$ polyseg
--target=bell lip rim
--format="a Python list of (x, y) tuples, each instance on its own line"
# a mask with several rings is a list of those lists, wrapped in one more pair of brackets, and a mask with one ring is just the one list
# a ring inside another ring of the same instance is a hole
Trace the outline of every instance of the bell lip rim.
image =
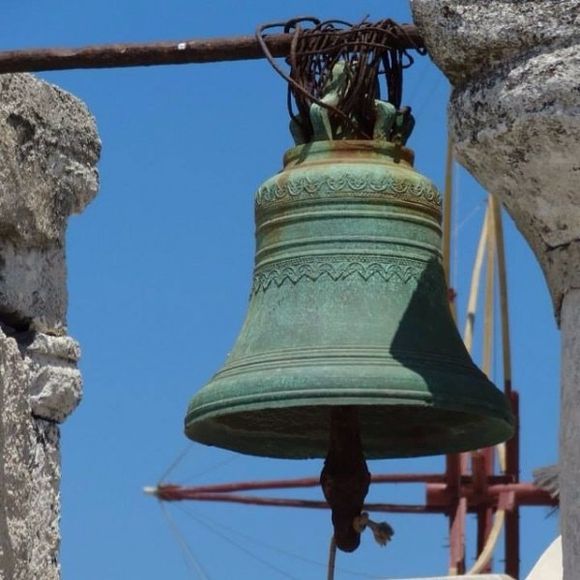
[[(478, 445), (466, 444), (447, 447), (445, 450), (425, 450), (409, 453), (396, 452), (380, 454), (367, 450), (363, 450), (366, 460), (373, 461), (400, 459), (410, 459), (424, 457), (444, 456), (450, 454), (463, 453), (496, 446), (509, 441), (513, 436), (513, 434), (508, 437), (495, 437), (484, 440)], [(227, 446), (220, 442), (214, 440), (191, 437), (186, 430), (184, 433), (190, 441), (244, 455), (258, 457), (277, 459), (291, 460), (324, 459), (327, 453), (312, 452), (308, 453), (270, 453), (266, 451), (262, 451), (257, 447), (251, 450), (248, 448), (233, 445)]]
[(312, 153), (333, 152), (331, 151), (344, 152), (351, 151), (353, 152), (382, 153), (393, 159), (397, 158), (406, 162), (410, 167), (414, 167), (415, 155), (414, 150), (389, 141), (369, 140), (348, 140), (332, 140), (316, 141), (291, 147), (283, 154), (283, 165), (285, 168), (293, 162), (296, 162)]
[[(240, 397), (221, 399), (203, 404), (192, 411), (191, 407), (197, 396), (190, 401), (184, 421), (186, 432), (190, 423), (200, 423), (220, 416), (248, 412), (258, 412), (281, 407), (329, 407), (336, 406), (335, 400), (340, 399), (345, 405), (390, 407), (403, 406), (421, 408), (438, 408), (442, 410), (492, 418), (497, 421), (501, 421), (511, 426), (515, 431), (515, 417), (511, 411), (506, 397), (506, 405), (503, 410), (499, 406), (487, 404), (485, 399), (471, 399), (470, 409), (465, 407), (466, 399), (462, 398), (462, 406), (453, 405), (454, 398), (441, 396), (429, 398), (415, 396), (404, 396), (404, 393), (396, 393), (391, 390), (388, 398), (382, 393), (371, 390), (363, 392), (358, 389), (356, 394), (349, 394), (344, 391), (338, 392), (333, 396), (305, 399), (305, 392), (293, 392), (291, 396), (278, 398), (274, 400), (257, 400), (258, 396), (247, 397), (242, 402)], [(489, 415), (482, 412), (477, 413), (474, 409), (489, 410)], [(235, 409), (233, 412), (223, 413), (224, 408)]]
[[(230, 446), (224, 443), (229, 439), (225, 436), (230, 430), (227, 426), (217, 423), (214, 416), (208, 416), (196, 421), (192, 426), (185, 421), (184, 434), (191, 440), (205, 445), (212, 446), (247, 455), (285, 459), (307, 459), (322, 458), (326, 457), (326, 451), (315, 451), (316, 445), (308, 452), (284, 452), (285, 446), (280, 447), (277, 452), (273, 452), (259, 446), (252, 446), (251, 440), (246, 439), (247, 433), (239, 431), (237, 439), (235, 433), (230, 432), (234, 437)], [(515, 434), (516, 429), (513, 421), (509, 421), (504, 418), (495, 416), (486, 417), (494, 425), (491, 433), (480, 433), (477, 440), (473, 433), (469, 436), (456, 436), (449, 442), (445, 450), (437, 449), (423, 449), (415, 452), (398, 450), (387, 452), (376, 451), (372, 444), (363, 445), (366, 459), (371, 460), (423, 457), (465, 452), (497, 445), (510, 440)], [(285, 443), (290, 444), (292, 437), (287, 437)], [(254, 412), (259, 413), (259, 409)]]
[[(207, 404), (192, 413), (191, 406), (196, 397), (190, 402), (184, 422), (184, 433), (190, 439), (206, 445), (214, 446), (249, 455), (295, 459), (305, 459), (325, 456), (322, 452), (314, 451), (297, 453), (269, 452), (265, 449), (260, 453), (260, 445), (252, 446), (250, 441), (225, 445), (227, 432), (231, 432), (228, 426), (219, 422), (220, 416), (248, 413), (258, 414), (264, 411), (292, 407), (332, 407), (336, 405), (336, 399), (340, 398), (342, 404), (351, 404), (362, 407), (401, 407), (431, 409), (441, 410), (481, 418), (492, 430), (487, 435), (483, 432), (478, 435), (477, 444), (468, 442), (474, 440), (473, 434), (466, 439), (465, 435), (455, 437), (451, 446), (451, 440), (444, 451), (423, 449), (419, 452), (373, 452), (373, 448), (367, 445), (365, 452), (367, 459), (383, 459), (427, 456), (468, 451), (473, 449), (491, 446), (511, 439), (516, 434), (516, 420), (509, 407), (509, 402), (503, 393), (497, 390), (504, 398), (506, 406), (489, 404), (486, 400), (476, 399), (466, 408), (466, 398), (462, 399), (462, 405), (454, 405), (454, 397), (437, 396), (429, 399), (405, 396), (394, 397), (392, 390), (387, 400), (381, 395), (361, 397), (360, 389), (349, 397), (344, 391), (334, 397), (316, 398), (305, 401), (304, 396), (290, 397), (275, 401), (246, 402), (232, 406), (232, 399), (214, 401), (210, 410)], [(245, 439), (243, 432), (238, 432), (238, 438)], [(224, 405), (229, 411), (225, 412)]]

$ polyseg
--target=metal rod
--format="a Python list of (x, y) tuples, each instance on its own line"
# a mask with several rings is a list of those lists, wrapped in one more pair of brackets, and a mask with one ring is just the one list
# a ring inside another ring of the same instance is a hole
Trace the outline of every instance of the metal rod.
[(489, 206), (488, 215), (488, 228), (487, 245), (487, 259), (485, 285), (485, 292), (483, 338), (482, 371), (491, 379), (493, 372), (492, 366), (493, 356), (494, 320), (495, 274), (495, 249), (496, 245), (495, 232), (495, 215), (493, 209), (493, 198), (491, 194), (488, 194), (488, 202)]
[[(508, 513), (506, 519), (505, 542), (505, 569), (506, 573), (514, 578), (520, 578), (520, 525), (519, 502), (516, 502), (514, 509)], [(519, 452), (520, 448), (519, 439), (520, 435), (519, 416), (519, 396), (516, 391), (510, 390), (509, 395), (513, 413), (516, 418), (516, 429), (514, 437), (507, 444), (507, 473), (513, 477), (515, 482), (519, 482), (520, 460)]]
[[(288, 498), (263, 497), (247, 495), (201, 492), (197, 493), (181, 493), (182, 490), (168, 489), (173, 486), (160, 486), (149, 493), (164, 501), (203, 501), (233, 503), (261, 506), (321, 509), (329, 509), (328, 503), (324, 501)], [(489, 487), (489, 496), (479, 497), (468, 491), (462, 498), (463, 510), (475, 513), (481, 503), (497, 502), (502, 493), (511, 492), (515, 493), (517, 504), (523, 506), (554, 506), (557, 502), (548, 492), (541, 490), (530, 484), (503, 484)], [(444, 485), (429, 484), (427, 504), (408, 504), (364, 503), (364, 509), (369, 511), (395, 513), (421, 513), (444, 514), (449, 511), (449, 497)]]
[[(162, 65), (170, 65), (260, 59), (265, 57), (255, 36), (244, 36), (144, 43), (97, 45), (74, 48), (48, 48), (16, 50), (0, 52), (0, 73), (33, 72), (53, 70), (78, 69), (115, 68)], [(278, 34), (266, 37), (266, 43), (273, 57), (285, 57), (290, 53), (292, 34)], [(415, 26), (410, 24), (404, 24), (400, 42), (395, 48), (408, 49), (423, 48), (424, 43)]]
[[(451, 136), (449, 134), (447, 142), (445, 174), (445, 183), (443, 201), (443, 239), (442, 243), (443, 263), (447, 288), (451, 288), (451, 238), (452, 216), (453, 180), (453, 164), (454, 160), (453, 149), (453, 144)], [(450, 303), (454, 316), (454, 302)]]
[[(282, 498), (274, 498), (232, 494), (214, 493), (200, 493), (183, 496), (175, 496), (161, 487), (155, 494), (159, 499), (167, 501), (201, 501), (234, 503), (258, 506), (322, 509), (330, 509), (329, 504), (324, 501)], [(437, 506), (430, 506), (419, 504), (397, 504), (375, 503), (365, 503), (362, 508), (367, 511), (394, 513), (444, 513), (444, 508)]]
[(465, 528), (467, 509), (467, 498), (461, 497), (458, 499), (453, 499), (453, 508), (449, 517), (450, 521), (450, 552), (449, 575), (460, 575), (465, 573)]
[[(488, 505), (479, 510), (477, 515), (478, 523), (478, 534), (482, 540), (480, 545), (478, 541), (478, 555), (487, 552), (487, 546), (490, 545), (490, 537), (491, 533), (494, 528), (494, 517), (493, 508)], [(483, 462), (483, 473), (485, 480), (483, 483), (483, 494), (487, 494), (487, 478), (493, 471), (494, 447), (489, 447), (480, 451)], [(489, 555), (489, 561), (482, 563), (481, 571), (487, 573), (491, 572), (492, 568), (492, 562), (493, 550)], [(500, 517), (499, 512), (496, 512), (496, 518)], [(492, 540), (494, 546), (496, 540)]]
[[(320, 485), (320, 477), (308, 477), (306, 478), (270, 480), (237, 482), (196, 486), (178, 486), (169, 484), (160, 486), (175, 489), (179, 489), (188, 493), (228, 493), (244, 491), (284, 489), (291, 489), (317, 487)], [(388, 483), (396, 484), (405, 483), (442, 483), (446, 480), (443, 475), (436, 473), (418, 473), (414, 474), (387, 474), (371, 475), (371, 483), (375, 484)], [(509, 480), (499, 477), (494, 483), (505, 483)]]
[[(327, 509), (329, 505), (323, 501), (282, 498), (261, 497), (213, 491), (200, 491), (204, 488), (183, 487), (167, 484), (151, 488), (145, 488), (145, 492), (164, 501), (208, 501), (225, 502), (267, 506)], [(515, 494), (516, 505), (539, 506), (551, 506), (557, 504), (557, 500), (547, 492), (527, 483), (502, 483), (490, 485), (485, 493), (478, 492), (473, 485), (462, 485), (460, 491), (460, 512), (475, 512), (480, 505), (496, 504), (502, 494), (509, 493)], [(458, 501), (455, 493), (444, 483), (429, 483), (427, 487), (427, 505), (403, 504), (365, 503), (364, 510), (397, 513), (449, 513), (449, 509)]]
[[(558, 500), (550, 495), (547, 491), (541, 489), (530, 483), (512, 483), (510, 484), (497, 484), (488, 486), (486, 495), (479, 494), (471, 487), (465, 487), (461, 489), (461, 496), (467, 500), (470, 508), (473, 508), (486, 503), (497, 503), (499, 496), (503, 493), (513, 492), (518, 506), (557, 506)], [(454, 496), (445, 484), (427, 484), (427, 504), (434, 507), (439, 506), (447, 506), (454, 500)]]
[[(449, 503), (448, 517), (449, 521), (450, 550), (449, 575), (463, 574), (465, 567), (465, 521), (467, 506), (465, 499), (459, 496), (460, 477), (466, 472), (466, 462), (464, 454), (446, 454), (446, 475), (447, 487), (452, 497)], [(445, 177), (445, 183), (443, 199), (442, 243), (443, 263), (446, 284), (448, 291), (448, 298), (450, 311), (455, 321), (457, 316), (454, 290), (451, 286), (451, 242), (453, 187), (453, 165), (454, 161), (452, 137), (448, 134), (446, 154)]]
[(490, 198), (490, 209), (493, 214), (493, 219), (496, 241), (498, 279), (501, 321), (504, 388), (507, 396), (510, 392), (512, 387), (511, 352), (511, 345), (509, 319), (509, 311), (505, 247), (501, 207), (501, 203), (493, 194)]
[[(483, 450), (479, 450), (472, 453), (471, 460), (472, 470), (474, 477), (474, 490), (477, 495), (485, 495), (487, 492), (487, 481), (486, 462), (483, 454)], [(481, 554), (485, 546), (487, 536), (486, 521), (485, 523), (487, 506), (483, 506), (478, 509), (477, 516), (477, 554)]]
[[(172, 484), (165, 484), (159, 485), (160, 488), (178, 490), (182, 493), (192, 494), (203, 493), (228, 493), (244, 491), (308, 488), (320, 486), (320, 477), (309, 477), (307, 478), (251, 481), (193, 486), (183, 486)], [(371, 484), (436, 483), (443, 483), (447, 481), (445, 474), (434, 473), (416, 473), (412, 474), (379, 474), (371, 475)], [(502, 475), (491, 475), (488, 481), (489, 485), (512, 483), (511, 477)], [(472, 476), (464, 475), (458, 478), (458, 485), (470, 485), (472, 481)]]
[(466, 468), (465, 457), (465, 453), (446, 454), (446, 484), (441, 485), (449, 494), (447, 503), (448, 509), (447, 513), (449, 522), (450, 552), (449, 557), (449, 566), (448, 570), (450, 575), (456, 575), (462, 573), (465, 567), (465, 535), (464, 531), (467, 506), (465, 498), (461, 497), (460, 492), (461, 480)]

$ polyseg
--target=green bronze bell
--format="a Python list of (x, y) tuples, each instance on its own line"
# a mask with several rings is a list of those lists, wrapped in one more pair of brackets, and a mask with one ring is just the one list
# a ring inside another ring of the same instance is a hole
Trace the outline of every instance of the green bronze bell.
[(249, 310), (240, 335), (223, 368), (191, 401), (186, 418), (186, 434), (193, 440), (249, 454), (285, 458), (326, 457), (329, 441), (330, 409), (336, 406), (355, 406), (358, 410), (363, 451), (367, 459), (406, 457), (462, 451), (489, 446), (508, 439), (513, 434), (513, 420), (506, 398), (472, 363), (450, 314), (441, 262), (440, 197), (433, 185), (413, 169), (413, 152), (394, 144), (376, 140), (325, 140), (297, 146), (286, 153), (283, 170), (260, 187), (256, 195), (256, 258)]

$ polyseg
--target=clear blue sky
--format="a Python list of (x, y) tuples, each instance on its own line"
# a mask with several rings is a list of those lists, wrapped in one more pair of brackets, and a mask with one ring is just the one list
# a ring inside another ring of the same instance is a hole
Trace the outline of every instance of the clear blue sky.
[[(156, 501), (142, 494), (141, 487), (154, 483), (187, 445), (181, 430), (188, 398), (220, 367), (238, 332), (245, 313), (253, 260), (253, 193), (259, 184), (280, 168), (282, 153), (290, 146), (284, 84), (264, 61), (240, 63), (41, 74), (85, 100), (95, 116), (103, 142), (100, 194), (82, 216), (71, 219), (68, 238), (69, 290), (69, 331), (83, 346), (84, 402), (62, 429), (63, 474), (62, 561), (64, 580), (182, 580), (202, 577), (184, 563), (181, 550)], [(411, 19), (406, 0), (351, 2), (344, 1), (247, 2), (166, 0), (75, 2), (71, 0), (3, 0), (0, 39), (3, 48), (172, 39), (252, 33), (259, 23), (307, 14), (351, 20), (391, 17), (405, 23)], [(323, 578), (330, 530), (328, 513), (211, 504), (167, 508), (209, 579)], [(533, 468), (556, 461), (559, 343), (544, 279), (525, 243), (509, 221), (506, 225), (514, 348), (514, 383), (522, 397), (522, 477), (529, 478)], [(447, 520), (439, 516), (389, 516), (397, 535), (387, 549), (380, 549), (366, 536), (358, 553), (339, 556), (338, 567), (381, 578), (446, 573)], [(418, 124), (410, 144), (417, 153), (417, 168), (442, 186), (448, 84), (426, 57), (409, 73), (404, 102), (413, 106)], [(171, 481), (188, 484), (319, 474), (321, 461), (284, 461), (249, 458), (194, 445), (171, 476)], [(457, 172), (455, 281), (463, 314), (476, 241), (483, 214), (485, 194), (464, 171)], [(556, 532), (557, 520), (541, 508), (526, 508), (522, 517), (522, 572), (526, 573)], [(443, 469), (442, 458), (370, 463), (373, 473)], [(385, 486), (371, 490), (370, 501), (423, 502), (423, 488)], [(320, 567), (273, 550), (269, 546), (318, 562)], [(469, 562), (473, 560), (473, 525), (470, 526)], [(337, 579), (356, 577), (339, 570)]]

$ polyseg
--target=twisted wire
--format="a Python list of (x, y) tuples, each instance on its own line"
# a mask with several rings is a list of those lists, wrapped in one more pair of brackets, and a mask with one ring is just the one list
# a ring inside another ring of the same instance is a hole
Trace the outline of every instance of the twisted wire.
[[(272, 66), (288, 83), (288, 110), (291, 118), (297, 122), (307, 140), (312, 137), (313, 131), (309, 114), (311, 105), (315, 103), (327, 109), (331, 118), (348, 126), (351, 136), (358, 138), (371, 138), (375, 117), (374, 99), (383, 98), (382, 92), (386, 91), (386, 99), (398, 109), (401, 105), (403, 90), (403, 71), (413, 65), (414, 59), (409, 50), (396, 47), (404, 43), (412, 46), (420, 54), (425, 54), (425, 50), (415, 45), (402, 27), (392, 20), (387, 19), (374, 23), (364, 20), (357, 24), (339, 20), (320, 20), (311, 16), (292, 19), (286, 22), (270, 23), (259, 26), (256, 35), (265, 56)], [(268, 49), (265, 39), (275, 28), (292, 35), (290, 54), (286, 60), (290, 72), (282, 68), (274, 59)], [(338, 104), (332, 105), (322, 101), (333, 67), (339, 61), (347, 61), (348, 83), (338, 96)]]

